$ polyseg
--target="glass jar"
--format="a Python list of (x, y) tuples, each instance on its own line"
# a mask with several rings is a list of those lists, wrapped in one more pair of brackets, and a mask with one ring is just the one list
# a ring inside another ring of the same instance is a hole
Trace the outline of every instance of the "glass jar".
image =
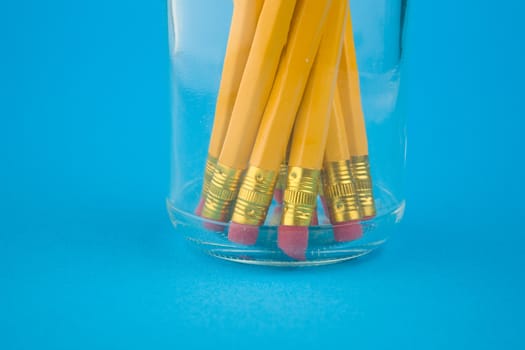
[(402, 54), (403, 28), (406, 0), (262, 0), (169, 0), (169, 23), (173, 102), (171, 190), (167, 202), (169, 214), (177, 232), (212, 256), (242, 263), (283, 266), (319, 265), (343, 261), (365, 255), (383, 244), (403, 217), (405, 205), (403, 180), (405, 171), (406, 117), (398, 100)]

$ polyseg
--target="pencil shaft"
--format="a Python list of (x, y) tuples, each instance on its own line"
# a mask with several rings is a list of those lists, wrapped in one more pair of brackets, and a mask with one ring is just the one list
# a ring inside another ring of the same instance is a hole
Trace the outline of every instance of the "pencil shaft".
[(316, 199), (318, 194), (320, 181), (319, 176), (323, 161), (331, 113), (333, 94), (335, 89), (340, 58), (344, 23), (346, 16), (346, 0), (333, 0), (330, 8), (317, 55), (295, 123), (289, 162), (290, 168), (284, 198), (284, 207), (281, 221), (281, 225), (294, 226), (307, 226), (311, 224), (313, 214), (316, 209)]
[(300, 0), (297, 5), (287, 47), (280, 64), (279, 69), (261, 124), (250, 160), (250, 164), (267, 170), (278, 170), (287, 146), (294, 121), (319, 44), (321, 37), (325, 20), (332, 1), (330, 0), (317, 1)]
[(208, 153), (212, 157), (217, 158), (220, 154), (228, 126), (242, 76), (252, 43), (258, 20), (264, 0), (235, 0), (229, 35), (218, 94), (215, 111), (215, 116)]
[(350, 154), (348, 144), (348, 139), (346, 129), (345, 116), (342, 109), (341, 95), (337, 87), (334, 92), (334, 96), (332, 104), (332, 114), (330, 118), (324, 161), (328, 162), (346, 160), (350, 159)]
[(345, 33), (343, 47), (343, 55), (338, 83), (338, 87), (342, 96), (342, 105), (344, 110), (349, 149), (351, 157), (350, 162), (352, 176), (354, 180), (359, 203), (362, 211), (362, 215), (366, 218), (370, 218), (376, 215), (376, 212), (370, 168), (370, 164), (368, 156), (368, 143), (364, 116), (360, 90), (360, 85), (356, 51), (354, 40), (350, 9), (348, 12), (348, 19), (345, 28)]
[(350, 153), (354, 156), (368, 155), (368, 146), (364, 116), (361, 98), (359, 76), (352, 24), (351, 16), (350, 12), (348, 12), (344, 35), (343, 50), (338, 81), (338, 85), (342, 98), (342, 104), (343, 110), (346, 116), (346, 127), (348, 138)]
[(242, 183), (232, 216), (232, 222), (257, 226), (263, 223), (272, 198), (281, 163), (284, 157), (295, 118), (313, 62), (322, 36), (324, 23), (332, 0), (298, 0), (288, 40), (286, 49), (281, 59), (279, 67), (257, 136), (250, 160), (249, 166)]
[(266, 0), (262, 9), (252, 45), (240, 84), (223, 146), (219, 158), (219, 162), (227, 166), (238, 169), (246, 168), (255, 139), (259, 125), (276, 73), (283, 48), (286, 42), (295, 5), (295, 0)]
[(342, 31), (346, 16), (346, 0), (333, 0), (315, 61), (295, 123), (289, 162), (289, 166), (298, 166), (311, 169), (321, 169), (323, 161), (334, 92), (341, 54), (341, 47), (343, 35)]

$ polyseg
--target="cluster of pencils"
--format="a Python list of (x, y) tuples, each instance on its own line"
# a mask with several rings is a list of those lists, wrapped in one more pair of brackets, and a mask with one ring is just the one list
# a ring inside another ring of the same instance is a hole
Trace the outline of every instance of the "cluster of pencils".
[(308, 227), (315, 222), (317, 197), (320, 193), (337, 241), (349, 241), (361, 235), (360, 221), (376, 216), (368, 158), (368, 147), (360, 94), (358, 73), (349, 4), (347, 0), (234, 0), (234, 8), (216, 107), (214, 122), (205, 170), (202, 198), (196, 211), (202, 217), (216, 221), (229, 222), (228, 237), (231, 241), (247, 245), (255, 244), (260, 226), (264, 223), (273, 195), (283, 207), (278, 234), (278, 245), (284, 253), (295, 259), (303, 260), (308, 246)]

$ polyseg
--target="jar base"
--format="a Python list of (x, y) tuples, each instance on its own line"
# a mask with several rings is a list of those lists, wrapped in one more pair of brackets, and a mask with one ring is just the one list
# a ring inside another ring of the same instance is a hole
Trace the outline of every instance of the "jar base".
[(345, 256), (337, 258), (337, 257), (322, 259), (299, 261), (285, 261), (277, 259), (271, 259), (267, 251), (265, 254), (268, 260), (264, 259), (254, 258), (245, 254), (252, 254), (252, 251), (242, 253), (244, 252), (238, 251), (239, 255), (233, 256), (231, 249), (224, 252), (217, 250), (209, 250), (208, 254), (216, 258), (228, 261), (245, 264), (253, 265), (277, 267), (306, 267), (328, 265), (348, 261), (368, 254), (375, 249), (361, 250), (357, 250), (350, 252), (346, 252)]
[[(229, 224), (212, 221), (203, 218), (192, 213), (187, 204), (197, 203), (199, 198), (193, 198), (198, 191), (198, 180), (186, 187), (183, 195), (179, 195), (175, 198), (186, 198), (189, 202), (181, 203), (176, 203), (168, 198), (167, 207), (172, 222), (176, 229), (190, 242), (208, 255), (221, 259), (245, 264), (269, 266), (291, 267), (324, 265), (347, 261), (366, 255), (381, 246), (387, 239), (403, 216), (405, 205), (404, 201), (399, 202), (384, 188), (380, 186), (374, 189), (376, 196), (377, 216), (371, 219), (354, 224), (361, 234), (352, 240), (343, 241), (334, 232), (320, 204), (319, 208), (319, 226), (309, 226), (308, 247), (306, 251), (304, 260), (296, 260), (286, 255), (278, 246), (278, 234), (277, 217), (281, 207), (277, 202), (272, 203), (266, 223), (259, 228), (259, 233), (255, 244), (251, 245), (238, 244), (229, 240), (227, 235)], [(209, 226), (216, 229), (209, 231)]]

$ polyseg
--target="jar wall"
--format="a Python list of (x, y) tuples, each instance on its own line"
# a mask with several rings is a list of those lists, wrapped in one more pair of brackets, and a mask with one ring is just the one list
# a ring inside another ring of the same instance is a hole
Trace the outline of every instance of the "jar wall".
[[(235, 261), (272, 265), (315, 265), (345, 260), (365, 254), (381, 244), (393, 232), (404, 211), (404, 184), (406, 137), (406, 116), (402, 105), (399, 101), (400, 71), (402, 56), (402, 32), (406, 0), (352, 0), (350, 3), (362, 101), (368, 138), (369, 155), (377, 213), (376, 218), (362, 222), (364, 234), (360, 239), (349, 242), (333, 242), (328, 218), (320, 208), (320, 226), (311, 227), (311, 241), (306, 261), (294, 261), (281, 253), (276, 244), (276, 223), (269, 215), (261, 235), (256, 245), (247, 247), (230, 242), (224, 233), (205, 230), (202, 219), (194, 213), (201, 194), (203, 175), (214, 117), (215, 108), (234, 4), (231, 0), (169, 0), (169, 24), (172, 77), (172, 158), (171, 185), (168, 200), (168, 209), (177, 231), (212, 255)], [(276, 209), (274, 202), (269, 212)]]

